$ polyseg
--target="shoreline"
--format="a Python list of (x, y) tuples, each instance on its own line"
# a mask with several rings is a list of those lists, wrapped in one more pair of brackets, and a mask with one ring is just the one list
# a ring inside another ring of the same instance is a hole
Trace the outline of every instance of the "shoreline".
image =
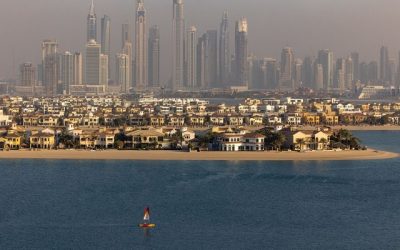
[(380, 160), (398, 158), (400, 154), (389, 152), (370, 149), (365, 151), (325, 151), (303, 152), (277, 152), (273, 151), (257, 152), (218, 152), (220, 151), (198, 152), (170, 151), (122, 151), (114, 150), (100, 151), (66, 150), (32, 151), (26, 150), (0, 152), (0, 160), (13, 159), (60, 160), (124, 160), (157, 161), (332, 161), (355, 160)]
[[(335, 126), (331, 126), (332, 129), (335, 130), (345, 129), (351, 131), (400, 131), (400, 126), (388, 125), (375, 126), (373, 125), (351, 125), (345, 126), (347, 125), (340, 126), (342, 125), (339, 125)], [(315, 128), (315, 126), (304, 126), (304, 128)]]

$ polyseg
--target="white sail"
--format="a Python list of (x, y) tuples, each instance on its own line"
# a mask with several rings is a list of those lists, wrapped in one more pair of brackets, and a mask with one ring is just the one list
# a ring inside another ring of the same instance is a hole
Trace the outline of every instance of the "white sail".
[(145, 213), (144, 218), (143, 220), (148, 221), (150, 220), (150, 216), (149, 213)]

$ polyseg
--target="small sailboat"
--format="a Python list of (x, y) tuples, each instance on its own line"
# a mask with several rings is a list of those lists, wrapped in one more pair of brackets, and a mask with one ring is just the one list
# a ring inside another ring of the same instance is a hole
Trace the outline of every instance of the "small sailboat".
[(146, 207), (144, 211), (144, 214), (143, 223), (138, 225), (140, 226), (138, 227), (143, 228), (154, 228), (157, 226), (154, 224), (150, 223), (150, 208), (148, 207)]

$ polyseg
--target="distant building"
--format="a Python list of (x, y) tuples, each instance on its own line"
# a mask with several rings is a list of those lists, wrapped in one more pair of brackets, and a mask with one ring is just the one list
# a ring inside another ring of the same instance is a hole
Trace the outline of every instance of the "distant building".
[[(111, 19), (107, 15), (103, 15), (105, 16), (101, 19), (101, 53), (108, 56), (109, 59), (111, 58)], [(111, 70), (111, 60), (109, 60), (109, 61), (108, 70), (110, 76)]]
[(57, 55), (58, 49), (58, 42), (55, 40), (44, 40), (42, 43), (42, 65), (43, 83), (46, 95), (51, 96), (57, 94), (58, 83), (59, 77), (59, 66), (58, 53)]
[(160, 33), (159, 28), (156, 24), (155, 26), (151, 27), (149, 32), (148, 51), (148, 81), (150, 86), (153, 87), (160, 86), (161, 82), (160, 81)]
[(19, 86), (31, 87), (35, 86), (36, 82), (36, 70), (35, 66), (31, 63), (24, 63), (20, 65), (20, 77)]
[(196, 71), (197, 79), (197, 87), (199, 88), (203, 88), (203, 89), (207, 87), (206, 75), (207, 63), (207, 55), (206, 51), (207, 45), (207, 36), (205, 33), (204, 35), (199, 38), (198, 37), (197, 48), (197, 73)]
[(106, 88), (108, 87), (109, 71), (108, 72), (109, 59), (107, 55), (101, 54), (100, 57), (100, 80), (99, 85), (102, 85), (106, 87)]
[(223, 85), (223, 86), (227, 86), (229, 84), (230, 80), (230, 71), (231, 61), (230, 46), (229, 23), (228, 16), (228, 12), (225, 11), (220, 25), (219, 46), (219, 83)]
[(353, 81), (356, 82), (360, 80), (360, 60), (359, 53), (357, 52), (353, 52), (352, 54), (351, 52), (351, 57), (353, 64)]
[(265, 88), (270, 90), (274, 90), (277, 89), (279, 81), (278, 70), (278, 63), (276, 59), (271, 58), (267, 58), (266, 60), (265, 58), (265, 73), (266, 75), (264, 76), (265, 82)]
[(303, 61), (303, 68), (302, 81), (305, 87), (311, 88), (314, 89), (313, 69), (313, 60), (309, 57), (305, 57)]
[(217, 87), (218, 83), (218, 31), (216, 30), (209, 30), (206, 32), (207, 36), (207, 45), (206, 47), (207, 59), (206, 66), (207, 64), (206, 77), (206, 85), (209, 87)]
[(192, 90), (197, 88), (197, 83), (197, 49), (197, 31), (196, 27), (192, 26), (187, 30), (186, 43), (185, 65), (185, 81), (188, 88)]
[(77, 52), (77, 53), (74, 54), (74, 72), (73, 74), (75, 79), (74, 80), (74, 84), (77, 85), (82, 85), (83, 83), (83, 61), (82, 54)]
[(173, 39), (172, 46), (172, 86), (171, 86), (173, 90), (178, 90), (183, 88), (184, 84), (184, 38), (185, 34), (184, 11), (184, 5), (183, 0), (173, 0), (173, 24), (172, 35)]
[(314, 88), (317, 90), (323, 90), (324, 88), (324, 69), (322, 64), (320, 64), (316, 61), (315, 63), (314, 61)]
[(389, 58), (389, 54), (388, 49), (386, 46), (382, 46), (380, 50), (380, 55), (379, 74), (379, 79), (381, 82), (386, 84), (386, 83), (390, 82), (390, 77)]
[(329, 50), (325, 49), (326, 50), (320, 50), (318, 54), (318, 64), (322, 65), (323, 71), (323, 89), (328, 91), (333, 89), (333, 80), (334, 76), (333, 67), (333, 54), (334, 53)]
[(133, 52), (131, 33), (129, 24), (123, 24), (122, 27), (122, 50), (120, 54), (124, 54), (128, 56), (129, 64), (129, 71), (130, 71), (129, 75), (126, 75), (130, 78), (128, 79), (127, 79), (129, 83), (129, 89), (134, 83), (134, 69), (133, 64), (134, 66), (133, 59)]
[(68, 52), (67, 52), (62, 55), (62, 65), (61, 69), (63, 93), (67, 94), (71, 94), (71, 89), (77, 88), (81, 88), (83, 85), (83, 66), (82, 62), (83, 62), (82, 54), (80, 53), (76, 53), (72, 54)]
[(344, 58), (339, 58), (338, 60), (337, 58), (336, 66), (335, 83), (335, 87), (339, 90), (343, 91), (345, 88), (345, 76), (346, 72), (345, 70), (346, 66), (346, 62)]
[(116, 84), (120, 86), (121, 86), (121, 92), (124, 93), (129, 93), (130, 87), (131, 86), (130, 81), (130, 63), (129, 56), (125, 54), (117, 54), (116, 57)]
[(94, 0), (92, 0), (89, 12), (87, 19), (87, 42), (88, 42), (92, 40), (97, 41), (97, 19), (95, 11), (94, 2)]
[(303, 61), (300, 59), (296, 59), (294, 62), (294, 68), (293, 79), (294, 89), (296, 89), (300, 87), (302, 87), (303, 83), (302, 81), (303, 77), (302, 78), (303, 70)]
[(62, 57), (61, 70), (61, 79), (63, 94), (70, 94), (70, 87), (71, 85), (75, 85), (74, 80), (75, 80), (74, 71), (74, 56), (73, 54), (69, 52), (65, 52), (61, 57)]
[(87, 85), (100, 85), (100, 64), (101, 46), (94, 40), (90, 40), (86, 46), (86, 55), (85, 66), (86, 64), (85, 70), (86, 72), (85, 77), (85, 81)]
[(146, 11), (144, 7), (144, 0), (137, 0), (136, 16), (135, 45), (135, 83), (136, 87), (142, 88), (146, 88), (148, 85), (148, 64), (147, 59), (148, 55), (147, 46), (148, 44), (146, 32), (147, 32), (146, 21)]
[(292, 48), (287, 47), (282, 50), (281, 55), (281, 64), (280, 71), (281, 69), (280, 76), (280, 89), (285, 90), (292, 90), (294, 86), (293, 83), (293, 74), (294, 70), (293, 69), (294, 61), (294, 57)]
[(243, 87), (248, 87), (249, 84), (248, 79), (248, 64), (247, 60), (248, 56), (248, 23), (246, 18), (243, 18), (236, 22), (235, 37), (235, 70), (234, 68), (235, 76), (235, 85)]
[(34, 95), (36, 83), (36, 67), (31, 63), (24, 63), (20, 65), (19, 83), (18, 81), (16, 88), (16, 91), (18, 94), (27, 95), (29, 96)]
[(355, 65), (351, 56), (347, 58), (345, 62), (345, 88), (350, 90), (353, 89), (354, 77), (354, 70)]

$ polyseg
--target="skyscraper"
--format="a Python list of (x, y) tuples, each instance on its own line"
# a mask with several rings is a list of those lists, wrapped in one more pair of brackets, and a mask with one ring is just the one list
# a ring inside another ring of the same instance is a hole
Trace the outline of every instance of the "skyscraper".
[(109, 59), (107, 55), (101, 54), (100, 55), (100, 82), (99, 80), (100, 85), (102, 85), (108, 87), (109, 71), (108, 72)]
[(197, 44), (197, 69), (196, 73), (197, 77), (197, 87), (200, 88), (206, 88), (206, 72), (207, 64), (206, 66), (207, 58), (206, 48), (207, 46), (207, 35), (205, 34), (199, 38)]
[(128, 55), (124, 54), (117, 54), (116, 57), (116, 83), (121, 86), (121, 92), (124, 93), (129, 93), (130, 87), (131, 86), (130, 81), (130, 72), (131, 74), (130, 67), (130, 60)]
[(294, 62), (294, 57), (292, 48), (288, 47), (287, 47), (282, 50), (281, 55), (281, 66), (280, 71), (281, 69), (280, 76), (280, 89), (287, 90), (292, 90), (294, 86), (293, 83), (294, 72), (293, 68)]
[(248, 87), (249, 82), (248, 81), (248, 27), (248, 23), (246, 18), (242, 18), (236, 22), (235, 33), (235, 71), (235, 81), (238, 86)]
[(353, 64), (353, 81), (356, 82), (360, 80), (360, 60), (359, 53), (357, 52), (353, 52), (352, 54), (351, 52), (351, 57)]
[(184, 18), (184, 7), (183, 0), (173, 0), (173, 25), (172, 34), (173, 38), (172, 45), (173, 43), (172, 54), (172, 89), (175, 90), (181, 89), (183, 87), (184, 77), (184, 35), (185, 31)]
[(391, 58), (389, 59), (388, 68), (388, 75), (387, 84), (391, 86), (393, 86), (395, 84), (396, 74), (396, 63), (395, 59)]
[(149, 31), (148, 52), (148, 79), (149, 85), (153, 87), (161, 85), (160, 84), (160, 34), (159, 27), (156, 25), (151, 27)]
[(24, 63), (20, 65), (20, 86), (28, 86), (26, 87), (34, 86), (36, 82), (36, 70), (35, 65), (34, 67), (32, 63)]
[(189, 89), (193, 89), (196, 88), (197, 84), (197, 51), (197, 31), (196, 27), (192, 26), (187, 30), (186, 42), (186, 46), (185, 67), (185, 80), (186, 84)]
[(206, 46), (207, 54), (207, 59), (206, 66), (207, 64), (206, 76), (207, 86), (210, 87), (217, 87), (218, 79), (218, 31), (216, 30), (209, 30), (206, 32), (207, 42), (207, 48)]
[[(103, 15), (105, 16), (101, 19), (101, 50), (102, 54), (107, 55), (110, 60), (111, 57), (111, 20), (107, 15)], [(111, 61), (109, 60), (108, 71), (111, 72)]]
[(74, 74), (74, 79), (73, 84), (76, 85), (82, 85), (83, 83), (83, 61), (82, 54), (77, 52), (74, 55), (74, 71), (73, 76)]
[(223, 86), (227, 86), (229, 84), (230, 78), (230, 67), (231, 63), (230, 46), (229, 23), (228, 16), (228, 12), (225, 11), (223, 15), (223, 16), (220, 27), (219, 46), (219, 81)]
[(63, 94), (70, 94), (70, 86), (75, 84), (74, 83), (75, 78), (74, 75), (74, 55), (68, 51), (61, 55), (62, 60), (61, 67), (61, 78)]
[(318, 60), (314, 62), (314, 71), (313, 69), (314, 77), (314, 86), (315, 90), (323, 90), (324, 88), (324, 70), (323, 65), (318, 63)]
[(397, 75), (396, 84), (396, 88), (400, 88), (400, 51), (398, 54), (398, 64), (397, 69), (397, 73), (396, 77)]
[(59, 63), (57, 51), (58, 49), (58, 42), (55, 40), (44, 40), (42, 44), (42, 62), (43, 84), (45, 88), (45, 93), (49, 96), (56, 95), (58, 86), (59, 74)]
[(333, 52), (327, 49), (323, 50), (320, 50), (318, 54), (318, 64), (321, 64), (323, 69), (323, 89), (328, 91), (333, 89)]
[(309, 57), (305, 57), (303, 63), (303, 72), (302, 81), (305, 86), (309, 88), (314, 88), (313, 82), (313, 60)]
[(379, 74), (379, 78), (382, 83), (387, 83), (390, 77), (389, 76), (389, 54), (388, 49), (386, 46), (382, 46), (380, 50), (380, 55)]
[(346, 66), (346, 62), (344, 58), (338, 58), (336, 64), (335, 83), (335, 88), (336, 88), (341, 91), (345, 90), (345, 76), (346, 72), (345, 70)]
[(265, 87), (267, 89), (276, 89), (278, 86), (278, 80), (279, 78), (277, 74), (278, 66), (277, 60), (272, 58), (269, 58), (265, 59), (266, 66)]
[(378, 73), (379, 75), (378, 66), (378, 62), (374, 61), (373, 61), (368, 64), (368, 82), (376, 84), (376, 83), (378, 80)]
[(130, 78), (126, 80), (129, 82), (128, 91), (132, 85), (133, 87), (133, 81), (134, 81), (133, 77), (134, 73), (133, 60), (132, 37), (131, 33), (130, 26), (129, 24), (123, 24), (122, 27), (122, 49), (121, 54), (124, 54), (128, 56), (129, 64), (129, 69), (130, 73), (126, 76)]
[(303, 66), (303, 62), (301, 59), (297, 59), (295, 60), (294, 61), (294, 66), (293, 71), (294, 69), (293, 75), (293, 79), (294, 89), (296, 89), (302, 87), (303, 81), (302, 83)]
[(86, 72), (85, 77), (85, 81), (87, 85), (100, 85), (100, 74), (101, 74), (100, 70), (100, 66), (101, 46), (94, 40), (90, 40), (86, 46), (86, 55), (85, 66), (86, 64), (85, 70)]
[(136, 18), (135, 43), (135, 83), (137, 87), (147, 87), (148, 83), (148, 65), (147, 58), (148, 54), (147, 49), (147, 43), (148, 43), (146, 35), (147, 30), (146, 25), (146, 11), (144, 7), (144, 0), (137, 0)]
[(97, 41), (97, 19), (95, 11), (94, 2), (94, 0), (92, 0), (89, 12), (87, 19), (87, 42), (93, 40)]
[(20, 65), (19, 72), (20, 72), (19, 77), (19, 81), (15, 87), (16, 92), (19, 94), (29, 95), (33, 95), (35, 91), (36, 81), (36, 69), (35, 67), (32, 63), (28, 62)]
[(359, 65), (357, 64), (359, 63), (355, 64), (353, 61), (352, 56), (351, 56), (347, 58), (345, 62), (345, 88), (348, 89), (352, 90), (353, 88), (354, 79), (355, 65)]
[(130, 42), (131, 44), (132, 38), (130, 27), (131, 26), (127, 23), (124, 23), (123, 25), (122, 23), (122, 38), (121, 42), (122, 40), (121, 48), (123, 48), (127, 42)]

